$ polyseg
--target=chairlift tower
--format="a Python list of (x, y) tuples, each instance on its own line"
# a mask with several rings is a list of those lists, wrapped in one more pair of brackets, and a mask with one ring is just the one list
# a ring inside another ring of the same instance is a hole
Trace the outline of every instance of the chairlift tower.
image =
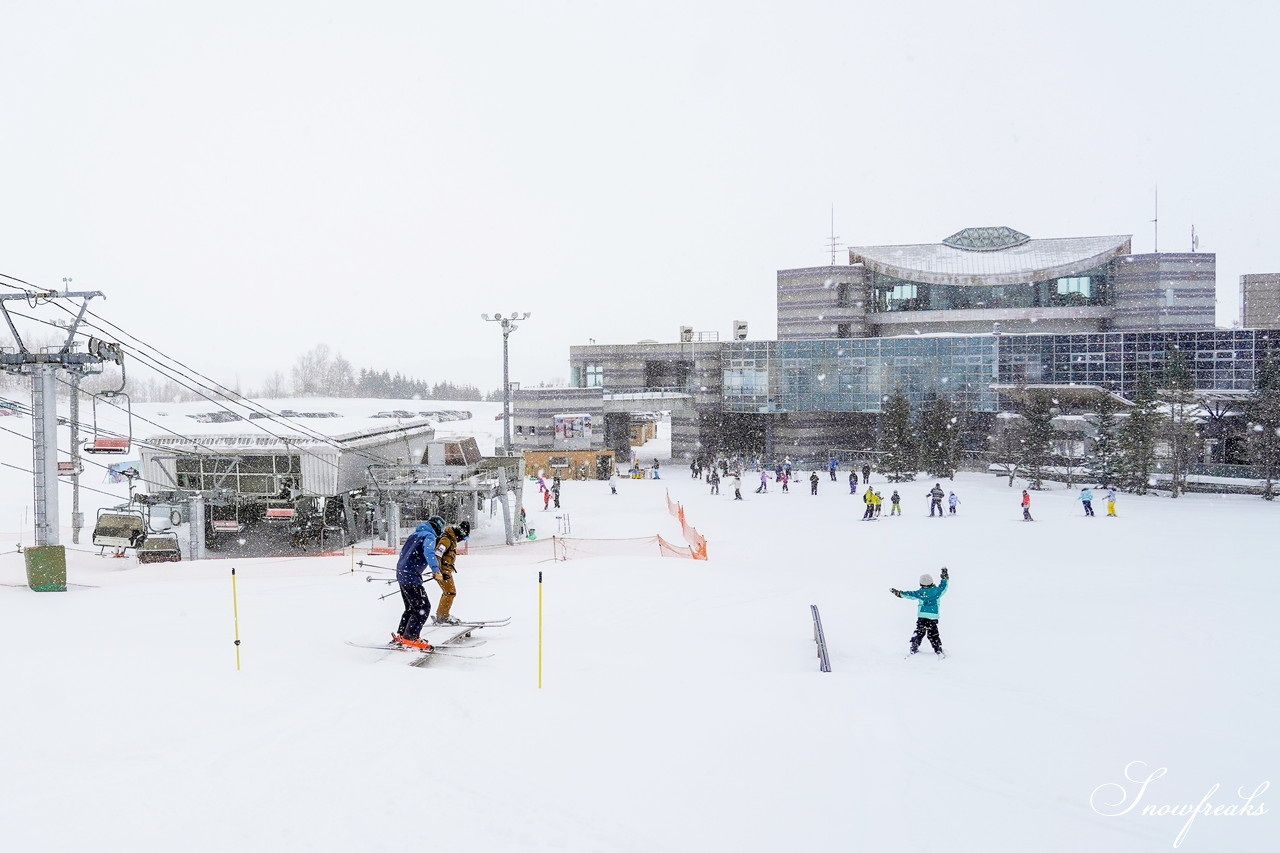
[(530, 312), (511, 312), (509, 316), (505, 317), (500, 313), (495, 313), (492, 318), (487, 314), (481, 314), (482, 320), (500, 323), (503, 336), (503, 425), (504, 455), (513, 455), (511, 435), (511, 385), (509, 377), (509, 340), (510, 334), (519, 328), (515, 323), (526, 320), (531, 316)]
[[(0, 309), (16, 344), (16, 350), (0, 350), (0, 370), (31, 376), (35, 546), (55, 546), (60, 544), (59, 521), (57, 448), (57, 372), (64, 370), (78, 377), (101, 372), (105, 361), (121, 362), (122, 355), (119, 345), (91, 339), (88, 352), (73, 351), (74, 338), (91, 298), (105, 295), (98, 291), (50, 291), (0, 295)], [(20, 300), (32, 307), (62, 299), (82, 299), (74, 320), (69, 323), (67, 336), (61, 347), (42, 352), (32, 352), (23, 341), (8, 310), (7, 302)]]

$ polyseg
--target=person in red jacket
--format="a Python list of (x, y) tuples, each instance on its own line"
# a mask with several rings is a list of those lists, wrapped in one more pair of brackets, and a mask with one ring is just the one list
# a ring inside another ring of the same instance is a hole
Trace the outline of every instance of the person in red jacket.
[(1023, 513), (1023, 521), (1034, 521), (1030, 513), (1030, 496), (1027, 490), (1022, 491), (1021, 505)]

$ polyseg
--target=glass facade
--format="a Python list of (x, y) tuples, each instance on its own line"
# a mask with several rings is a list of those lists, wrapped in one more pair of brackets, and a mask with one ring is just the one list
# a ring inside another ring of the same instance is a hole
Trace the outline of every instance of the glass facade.
[(1099, 267), (1065, 277), (1021, 284), (1000, 286), (976, 285), (946, 285), (915, 282), (872, 272), (871, 277), (872, 310), (878, 312), (934, 310), (1071, 307), (1109, 304), (1109, 295), (1107, 267)]
[(1159, 385), (1171, 350), (1182, 351), (1198, 389), (1251, 390), (1257, 365), (1269, 350), (1280, 352), (1280, 331), (1246, 330), (1028, 335), (984, 335), (729, 343), (724, 352), (724, 408), (731, 412), (810, 411), (880, 412), (887, 397), (900, 386), (918, 407), (934, 396), (944, 396), (970, 411), (999, 411), (999, 399), (991, 384), (1096, 384), (1129, 396), (1144, 376)]
[(814, 411), (880, 412), (887, 398), (900, 386), (917, 406), (936, 396), (946, 396), (964, 407), (980, 410), (995, 410), (997, 394), (989, 388), (997, 381), (997, 338), (990, 336), (942, 336), (936, 337), (754, 342), (732, 345), (725, 355), (723, 396), (726, 410), (739, 412)]

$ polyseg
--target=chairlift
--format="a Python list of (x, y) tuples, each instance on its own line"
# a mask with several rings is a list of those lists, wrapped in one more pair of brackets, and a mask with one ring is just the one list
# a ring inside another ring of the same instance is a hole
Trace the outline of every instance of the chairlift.
[(244, 531), (246, 526), (241, 519), (241, 504), (237, 501), (231, 504), (233, 514), (231, 518), (220, 518), (212, 517), (223, 508), (211, 506), (208, 522), (210, 532), (217, 534), (239, 534)]
[[(85, 443), (84, 450), (89, 453), (114, 454), (125, 454), (130, 451), (132, 435), (132, 423), (131, 402), (129, 396), (121, 390), (92, 394), (92, 429), (94, 437)], [(97, 405), (100, 397), (106, 399), (114, 405), (125, 410), (127, 421), (127, 427), (124, 435), (105, 435), (99, 430), (97, 414)], [(124, 402), (123, 406), (116, 402), (117, 398), (123, 398)]]
[(294, 508), (290, 507), (266, 507), (263, 521), (267, 523), (276, 524), (292, 524), (296, 513)]
[(104, 548), (109, 547), (115, 549), (115, 556), (122, 556), (125, 548), (137, 548), (146, 541), (148, 533), (147, 521), (141, 511), (124, 508), (104, 508), (99, 510), (92, 535), (92, 545)]
[(169, 562), (176, 562), (181, 561), (181, 553), (177, 535), (173, 533), (158, 533), (149, 535), (137, 550), (138, 563)]

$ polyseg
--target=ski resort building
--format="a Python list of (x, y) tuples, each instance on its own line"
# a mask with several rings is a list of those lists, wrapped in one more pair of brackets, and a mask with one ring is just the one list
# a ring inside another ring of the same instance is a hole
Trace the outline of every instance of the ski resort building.
[(597, 425), (591, 445), (625, 458), (631, 413), (656, 409), (671, 412), (673, 456), (686, 459), (728, 452), (824, 461), (837, 450), (874, 447), (884, 401), (901, 388), (916, 406), (945, 395), (983, 426), (1012, 405), (1013, 390), (1027, 385), (1058, 388), (1065, 397), (1086, 386), (1129, 395), (1143, 377), (1158, 381), (1171, 352), (1182, 352), (1200, 390), (1237, 397), (1251, 388), (1259, 361), (1280, 346), (1274, 304), (1280, 304), (1280, 278), (1255, 282), (1243, 297), (1272, 321), (1259, 328), (1215, 329), (1216, 257), (1213, 253), (1132, 253), (1130, 235), (1036, 239), (1009, 228), (966, 228), (935, 244), (849, 247), (848, 264), (783, 270), (777, 272), (778, 339), (747, 340), (745, 324), (736, 324), (731, 341), (683, 327), (676, 342), (570, 347), (571, 388), (522, 390), (515, 394), (516, 450), (533, 449), (555, 440), (555, 417), (564, 412), (589, 413)]
[(483, 514), (496, 516), (501, 505), (508, 540), (512, 538), (513, 508), (519, 508), (523, 470), (517, 458), (484, 456), (474, 436), (466, 434), (437, 435), (438, 422), (470, 419), (471, 412), (381, 412), (363, 417), (291, 412), (274, 416), (254, 413), (249, 420), (226, 410), (172, 421), (172, 431), (152, 434), (135, 442), (140, 457), (137, 502), (151, 509), (149, 521), (140, 510), (137, 524), (159, 530), (184, 526), (191, 533), (191, 554), (203, 550), (247, 556), (332, 550), (371, 537), (399, 548), (402, 532), (434, 515), (477, 523)]

